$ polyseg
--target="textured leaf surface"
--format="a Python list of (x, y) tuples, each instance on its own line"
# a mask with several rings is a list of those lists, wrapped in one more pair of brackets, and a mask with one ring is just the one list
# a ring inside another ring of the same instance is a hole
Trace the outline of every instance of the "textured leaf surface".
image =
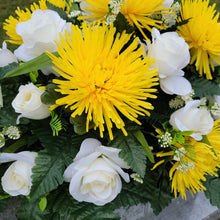
[(116, 136), (112, 142), (111, 141), (110, 146), (115, 147), (121, 149), (121, 151), (119, 154), (120, 157), (125, 161), (126, 161), (129, 166), (137, 173), (143, 178), (145, 174), (146, 166), (146, 155), (142, 148), (142, 146), (138, 141), (135, 136), (131, 133), (129, 133), (128, 136), (120, 135)]

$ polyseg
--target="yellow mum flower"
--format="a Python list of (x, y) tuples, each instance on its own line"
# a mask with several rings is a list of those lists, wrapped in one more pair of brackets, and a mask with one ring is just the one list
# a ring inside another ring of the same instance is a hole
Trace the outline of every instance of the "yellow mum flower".
[[(142, 29), (144, 28), (151, 32), (152, 31), (152, 27), (156, 27), (160, 29), (163, 29), (162, 25), (162, 21), (153, 18), (149, 16), (154, 15), (158, 15), (167, 13), (171, 13), (172, 12), (167, 12), (172, 8), (164, 8), (163, 4), (162, 3), (166, 0), (126, 0), (122, 0), (122, 3), (120, 7), (120, 11), (130, 23), (131, 25), (135, 25), (146, 39), (149, 40), (145, 34)], [(82, 8), (92, 13), (91, 15), (88, 15), (80, 17), (80, 19), (96, 19), (102, 22), (105, 21), (105, 15), (107, 15), (109, 11), (108, 5), (110, 1), (111, 0), (85, 0), (84, 2), (88, 3), (89, 4), (89, 8)]]
[(200, 75), (206, 74), (206, 79), (212, 79), (210, 67), (214, 72), (213, 60), (220, 64), (220, 25), (218, 21), (219, 13), (216, 13), (215, 4), (209, 7), (209, 0), (183, 0), (180, 8), (181, 16), (182, 20), (190, 19), (188, 23), (179, 27), (178, 33), (182, 36), (189, 45), (190, 50), (191, 54), (191, 64), (195, 62), (196, 68)]
[(16, 18), (12, 16), (8, 16), (10, 17), (4, 21), (6, 22), (3, 24), (3, 29), (6, 30), (6, 34), (8, 35), (10, 39), (7, 41), (13, 44), (21, 45), (23, 42), (22, 37), (16, 33), (16, 27), (18, 23), (24, 22), (30, 19), (31, 19), (31, 15), (35, 10), (39, 9), (43, 10), (47, 10), (49, 8), (46, 6), (46, 2), (48, 2), (54, 5), (63, 9), (65, 9), (66, 4), (66, 0), (40, 0), (38, 4), (34, 3), (30, 6), (30, 9), (26, 8), (25, 10), (20, 10), (19, 6), (15, 12), (16, 14)]
[(217, 155), (217, 156), (220, 160), (220, 119), (214, 122), (214, 126), (212, 131), (207, 135), (207, 138), (214, 151)]
[(116, 35), (116, 29), (112, 26), (103, 25), (89, 26), (83, 22), (82, 30), (77, 26), (72, 25), (72, 34), (69, 36), (62, 37), (58, 48), (59, 57), (48, 54), (52, 59), (57, 71), (65, 80), (55, 79), (53, 82), (57, 84), (59, 89), (55, 90), (67, 96), (57, 100), (56, 105), (64, 105), (72, 110), (71, 116), (74, 117), (85, 112), (87, 115), (86, 129), (89, 130), (89, 122), (93, 120), (95, 127), (99, 127), (101, 137), (103, 137), (104, 125), (105, 123), (109, 133), (110, 139), (113, 139), (112, 128), (114, 123), (126, 136), (125, 124), (121, 116), (123, 115), (130, 120), (140, 124), (137, 119), (138, 115), (149, 115), (148, 109), (153, 109), (152, 105), (146, 101), (149, 98), (157, 98), (150, 93), (157, 91), (151, 87), (158, 84), (157, 74), (155, 69), (149, 69), (149, 65), (153, 63), (153, 60), (149, 60), (148, 57), (143, 58), (142, 56), (144, 53), (143, 47), (138, 48), (138, 41), (137, 37), (128, 47), (124, 48), (125, 44), (130, 40), (131, 35), (124, 33)]
[[(198, 192), (202, 189), (205, 190), (206, 188), (202, 185), (202, 181), (206, 181), (205, 175), (209, 174), (212, 175), (216, 175), (217, 169), (220, 165), (218, 158), (214, 154), (210, 147), (204, 143), (198, 142), (194, 139), (190, 137), (187, 137), (187, 145), (193, 146), (195, 156), (194, 161), (190, 158), (190, 154), (186, 151), (185, 155), (181, 157), (181, 161), (177, 161), (170, 170), (169, 174), (172, 181), (172, 190), (176, 198), (178, 192), (180, 192), (182, 197), (186, 199), (186, 195), (185, 190), (188, 189), (192, 194)], [(184, 146), (177, 144), (174, 145), (180, 149), (184, 147)]]

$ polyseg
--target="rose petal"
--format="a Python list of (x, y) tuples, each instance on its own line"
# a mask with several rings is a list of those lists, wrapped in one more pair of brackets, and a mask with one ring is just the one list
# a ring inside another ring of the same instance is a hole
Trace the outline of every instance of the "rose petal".
[(160, 86), (163, 91), (168, 94), (173, 95), (173, 94), (180, 95), (186, 95), (190, 93), (192, 89), (191, 85), (189, 81), (183, 77), (179, 76), (171, 76), (173, 77), (168, 77), (164, 79), (160, 79)]

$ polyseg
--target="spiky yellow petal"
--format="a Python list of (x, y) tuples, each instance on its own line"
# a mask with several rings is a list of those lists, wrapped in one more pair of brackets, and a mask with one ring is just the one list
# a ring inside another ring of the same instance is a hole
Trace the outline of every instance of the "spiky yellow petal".
[(209, 4), (209, 0), (183, 0), (180, 9), (181, 15), (181, 19), (184, 20), (190, 19), (188, 23), (179, 27), (178, 32), (185, 40), (189, 45), (190, 50), (191, 54), (191, 64), (195, 63), (196, 68), (200, 75), (205, 74), (207, 79), (212, 79), (211, 69), (214, 71), (213, 61), (217, 62), (220, 66), (220, 24), (218, 21), (219, 15), (220, 14), (216, 12), (214, 3), (211, 7)]
[[(164, 8), (163, 4), (162, 3), (166, 0), (125, 0), (127, 1), (122, 1), (121, 9), (120, 11), (130, 23), (131, 25), (135, 25), (146, 39), (149, 40), (145, 34), (143, 30), (144, 28), (151, 32), (152, 28), (152, 27), (156, 27), (160, 29), (163, 29), (162, 25), (162, 21), (154, 19), (151, 15), (158, 15), (168, 13), (171, 8)], [(109, 12), (108, 5), (110, 1), (108, 0), (85, 0), (84, 2), (89, 3), (88, 8), (82, 8), (93, 14), (90, 15), (82, 16), (78, 19), (95, 19), (102, 22), (105, 20), (105, 15)]]
[(106, 125), (110, 138), (113, 139), (112, 127), (114, 125), (126, 135), (125, 124), (121, 116), (123, 115), (130, 120), (140, 124), (138, 120), (138, 115), (149, 115), (148, 110), (154, 107), (148, 102), (148, 98), (156, 98), (156, 96), (150, 93), (157, 92), (152, 87), (158, 84), (157, 73), (155, 69), (149, 69), (149, 65), (154, 61), (147, 58), (149, 57), (142, 58), (144, 51), (142, 47), (138, 48), (138, 40), (136, 39), (122, 52), (123, 47), (130, 39), (131, 35), (124, 33), (115, 35), (117, 30), (112, 26), (109, 27), (103, 24), (102, 25), (90, 26), (83, 22), (82, 30), (77, 26), (72, 26), (72, 33), (69, 37), (66, 32), (66, 36), (61, 38), (60, 44), (58, 44), (58, 52), (61, 57), (56, 57), (51, 54), (49, 54), (59, 73), (65, 80), (56, 79), (52, 81), (58, 85), (57, 91), (66, 96), (55, 101), (57, 105), (64, 105), (71, 108), (73, 118), (85, 112), (87, 116), (87, 121), (86, 126), (88, 132), (90, 120), (94, 122), (95, 127), (99, 127), (101, 138), (103, 134)]

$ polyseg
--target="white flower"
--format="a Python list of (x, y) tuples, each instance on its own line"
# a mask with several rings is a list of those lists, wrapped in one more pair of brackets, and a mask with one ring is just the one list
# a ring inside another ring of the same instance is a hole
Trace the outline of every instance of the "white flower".
[(211, 108), (211, 112), (215, 120), (216, 120), (220, 119), (220, 96), (217, 96), (217, 95), (212, 98), (214, 98), (213, 102), (214, 100), (214, 104)]
[(3, 190), (12, 196), (23, 195), (29, 195), (32, 182), (31, 183), (32, 168), (34, 165), (34, 161), (37, 155), (37, 153), (33, 152), (25, 151), (16, 154), (10, 153), (1, 153), (0, 156), (0, 163), (8, 162), (16, 160), (16, 162), (13, 162), (6, 171), (1, 180)]
[(81, 202), (83, 201), (93, 203), (100, 206), (110, 202), (114, 199), (121, 190), (122, 186), (121, 180), (119, 174), (120, 174), (125, 181), (129, 183), (129, 175), (120, 168), (129, 168), (125, 162), (118, 156), (120, 149), (109, 147), (102, 146), (98, 140), (92, 138), (88, 138), (83, 141), (81, 145), (80, 150), (76, 156), (73, 163), (69, 165), (65, 171), (64, 176), (65, 181), (70, 182), (69, 191), (72, 196), (77, 200)]
[(0, 147), (1, 149), (4, 145), (5, 147), (5, 138), (3, 134), (1, 132), (0, 134)]
[(5, 130), (4, 135), (8, 136), (10, 138), (8, 139), (12, 139), (15, 140), (20, 138), (20, 132), (18, 128), (19, 127), (13, 126), (8, 126), (10, 127), (6, 127)]
[(2, 46), (2, 50), (0, 47), (0, 67), (2, 67), (6, 66), (11, 63), (16, 62), (16, 63), (18, 62), (17, 58), (11, 51), (7, 49), (7, 44), (4, 42), (3, 42)]
[(34, 119), (38, 120), (46, 118), (50, 115), (49, 108), (49, 106), (42, 103), (41, 100), (41, 94), (45, 92), (44, 91), (35, 86), (33, 83), (30, 83), (25, 85), (21, 85), (19, 88), (19, 92), (15, 98), (12, 102), (12, 105), (16, 113), (21, 113), (21, 114), (18, 118), (17, 122), (19, 123), (19, 119), (22, 117), (25, 117), (30, 119)]
[(211, 132), (213, 128), (214, 122), (209, 112), (206, 108), (198, 108), (200, 104), (200, 100), (195, 100), (189, 102), (182, 108), (174, 112), (171, 116), (169, 121), (172, 126), (177, 129), (181, 131), (193, 131), (195, 132), (191, 135), (195, 140), (199, 141), (202, 140), (202, 135), (206, 135), (210, 133)]
[(152, 33), (152, 37), (153, 39), (152, 44), (148, 43), (148, 53), (150, 58), (154, 58), (155, 62), (150, 66), (153, 68), (158, 68), (158, 70), (160, 81), (160, 87), (165, 93), (170, 94), (185, 95), (189, 93), (192, 89), (191, 85), (189, 81), (183, 77), (185, 73), (181, 70), (188, 64), (189, 64), (190, 58), (189, 48), (188, 45), (183, 38), (179, 36), (176, 32), (167, 32), (160, 35), (160, 32), (155, 28), (153, 28)]
[(16, 32), (21, 36), (23, 40), (23, 44), (20, 45), (14, 52), (17, 57), (21, 60), (25, 62), (37, 57), (46, 51), (53, 52), (57, 51), (57, 46), (55, 41), (59, 42), (60, 38), (59, 34), (60, 32), (63, 36), (66, 29), (70, 34), (70, 29), (71, 23), (66, 21), (61, 18), (57, 12), (50, 10), (42, 10), (38, 9), (33, 12), (31, 17), (28, 21), (18, 23), (16, 27)]

